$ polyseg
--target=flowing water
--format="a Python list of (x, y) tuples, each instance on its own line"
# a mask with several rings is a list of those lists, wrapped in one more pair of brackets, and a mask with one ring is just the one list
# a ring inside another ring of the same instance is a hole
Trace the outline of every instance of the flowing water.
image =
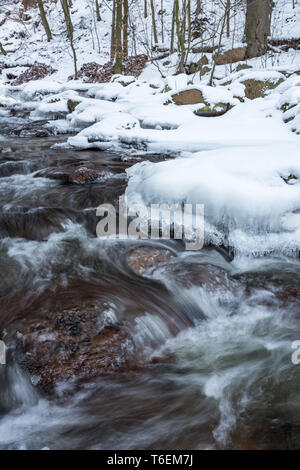
[[(198, 252), (185, 252), (182, 245), (174, 241), (105, 241), (96, 238), (96, 207), (103, 202), (114, 202), (126, 189), (125, 169), (143, 158), (95, 151), (78, 152), (49, 148), (58, 138), (35, 138), (5, 137), (0, 142), (0, 294), (1, 300), (0, 327), (8, 348), (8, 365), (0, 365), (0, 449), (131, 449), (300, 448), (300, 367), (292, 363), (292, 342), (300, 339), (299, 302), (300, 262), (295, 258), (241, 258), (232, 260), (221, 251), (209, 246)], [(35, 386), (30, 375), (15, 359), (9, 337), (18, 321), (54, 310), (58, 311), (74, 305), (78, 308), (90, 299), (106, 303), (108, 317), (125, 325), (134, 345), (135, 366), (77, 383), (73, 381), (58, 384), (55, 394), (48, 395)], [(169, 261), (149, 274), (139, 275), (133, 272), (127, 262), (129, 254), (137, 247), (167, 249), (173, 254)], [(100, 172), (100, 178), (95, 182), (81, 185), (40, 177), (55, 168), (69, 171), (83, 165)], [(166, 157), (155, 155), (148, 158), (158, 161)]]

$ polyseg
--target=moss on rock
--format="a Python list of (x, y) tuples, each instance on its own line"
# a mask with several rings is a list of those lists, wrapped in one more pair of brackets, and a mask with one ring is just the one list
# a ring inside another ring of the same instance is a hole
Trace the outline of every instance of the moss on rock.
[(172, 101), (177, 105), (183, 105), (204, 104), (196, 110), (193, 113), (199, 116), (217, 116), (223, 114), (232, 107), (227, 103), (219, 102), (220, 103), (211, 104), (206, 101), (200, 89), (194, 88), (189, 89), (181, 91), (176, 93), (171, 96)]
[(189, 74), (193, 74), (199, 72), (200, 72), (201, 75), (205, 75), (204, 74), (211, 69), (208, 67), (207, 66), (209, 62), (208, 59), (206, 55), (204, 55), (196, 62), (192, 62), (187, 68), (187, 73)]
[(247, 69), (251, 69), (252, 67), (251, 65), (243, 64), (238, 64), (238, 65), (235, 70), (236, 72)]
[(280, 108), (281, 111), (284, 112), (285, 112), (291, 109), (296, 106), (296, 104), (292, 104), (287, 102), (288, 103), (284, 103)]
[(222, 102), (212, 105), (206, 104), (205, 106), (198, 109), (194, 111), (194, 114), (198, 116), (205, 117), (216, 117), (221, 115), (228, 111), (233, 106), (231, 106), (227, 103), (220, 103)]
[(80, 104), (80, 101), (76, 101), (71, 99), (68, 99), (67, 104), (69, 112), (70, 113), (72, 113), (74, 111), (78, 104)]
[(275, 82), (268, 80), (265, 81), (253, 79), (248, 79), (241, 82), (241, 83), (245, 85), (245, 96), (250, 99), (256, 99), (254, 98), (264, 97), (267, 90), (270, 90), (276, 88), (279, 84), (283, 82), (283, 78), (281, 78)]

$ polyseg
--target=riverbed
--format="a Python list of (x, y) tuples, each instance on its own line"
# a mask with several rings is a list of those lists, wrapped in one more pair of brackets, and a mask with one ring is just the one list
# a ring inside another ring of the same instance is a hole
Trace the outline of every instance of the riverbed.
[[(2, 338), (7, 344), (7, 365), (0, 365), (0, 449), (13, 449), (298, 449), (300, 445), (299, 367), (292, 362), (292, 343), (300, 338), (300, 268), (299, 258), (282, 256), (244, 257), (234, 258), (225, 250), (211, 246), (196, 252), (186, 252), (178, 241), (132, 240), (101, 240), (96, 237), (96, 208), (103, 203), (116, 203), (127, 187), (126, 168), (145, 159), (157, 162), (173, 156), (111, 153), (90, 150), (80, 151), (50, 148), (63, 137), (4, 137), (0, 142), (0, 281)], [(122, 368), (79, 381), (75, 379), (57, 382), (51, 394), (45, 392), (14, 351), (15, 343), (12, 339), (18, 332), (20, 322), (74, 307), (84, 315), (85, 302), (91, 301), (100, 306), (99, 318), (105, 310), (106, 321), (121, 325), (130, 341), (131, 361)], [(137, 249), (164, 250), (172, 255), (169, 260), (147, 271), (133, 272), (127, 257)], [(53, 178), (53, 172), (68, 173), (82, 167), (98, 171), (97, 181), (72, 185), (61, 177)]]

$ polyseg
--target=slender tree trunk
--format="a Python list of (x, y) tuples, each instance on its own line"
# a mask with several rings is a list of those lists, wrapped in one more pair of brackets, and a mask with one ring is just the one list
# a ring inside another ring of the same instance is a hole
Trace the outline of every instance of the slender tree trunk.
[(161, 35), (162, 43), (164, 43), (164, 7), (163, 0), (161, 0)]
[(99, 0), (95, 0), (96, 16), (97, 21), (99, 22), (101, 21), (101, 17), (99, 4)]
[(173, 4), (172, 21), (171, 32), (170, 49), (170, 54), (173, 54), (174, 52), (174, 45), (175, 27), (175, 6), (176, 0), (174, 0)]
[(226, 34), (227, 38), (230, 37), (230, 16), (231, 2), (232, 1), (228, 0), (226, 2)]
[(182, 6), (182, 16), (180, 19), (179, 4), (179, 0), (175, 0), (175, 19), (176, 27), (177, 39), (179, 58), (179, 62), (178, 66), (177, 73), (184, 73), (184, 67), (186, 54), (185, 53), (185, 43), (186, 29), (187, 7), (186, 1), (184, 0)]
[(157, 29), (156, 24), (155, 13), (154, 0), (150, 0), (151, 11), (152, 15), (152, 21), (153, 35), (154, 43), (157, 44), (158, 42)]
[(199, 16), (201, 12), (201, 0), (197, 0), (196, 4), (196, 8), (195, 12), (196, 16)]
[[(218, 45), (217, 52), (218, 53), (220, 52), (222, 41), (222, 39), (225, 27), (226, 19), (226, 14), (227, 12), (225, 11), (222, 22), (221, 28)], [(208, 85), (211, 86), (213, 85), (213, 81), (216, 64), (215, 60), (212, 68)]]
[(247, 58), (257, 57), (266, 53), (267, 49), (267, 38), (270, 33), (270, 29), (272, 9), (273, 4), (272, 0), (247, 0), (247, 7), (246, 18), (245, 33), (247, 45), (246, 54)]
[(188, 42), (186, 52), (186, 57), (187, 57), (190, 51), (192, 38), (192, 34), (191, 15), (191, 0), (186, 0), (188, 1), (187, 6), (187, 26), (188, 38)]
[(0, 43), (0, 52), (4, 55), (5, 55), (6, 57), (7, 53), (3, 47), (1, 41)]
[(113, 60), (115, 56), (116, 40), (115, 36), (116, 22), (116, 0), (113, 0), (112, 19), (111, 37), (111, 41), (110, 56), (111, 60)]
[(113, 70), (115, 74), (121, 74), (122, 72), (122, 58), (123, 54), (122, 41), (122, 12), (123, 3), (122, 0), (116, 0), (116, 17), (115, 36), (116, 52), (115, 57), (115, 61), (114, 65)]
[(77, 62), (77, 58), (76, 51), (74, 45), (74, 38), (73, 36), (74, 30), (71, 18), (69, 7), (68, 0), (61, 0), (61, 3), (64, 14), (66, 24), (67, 28), (67, 33), (71, 48), (73, 56), (74, 68), (74, 79), (77, 80), (78, 78)]
[(144, 0), (144, 18), (147, 18), (148, 16), (148, 15), (147, 0)]
[(124, 11), (123, 20), (123, 56), (126, 57), (128, 56), (128, 13), (129, 15), (128, 6), (128, 0), (123, 0), (123, 13)]
[(51, 30), (50, 29), (46, 15), (44, 7), (43, 2), (42, 0), (37, 0), (38, 5), (42, 22), (43, 25), (47, 36), (47, 41), (50, 42), (52, 38)]

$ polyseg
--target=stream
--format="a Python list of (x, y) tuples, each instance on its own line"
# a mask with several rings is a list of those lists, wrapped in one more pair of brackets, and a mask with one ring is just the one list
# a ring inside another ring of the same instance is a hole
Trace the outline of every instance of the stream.
[[(95, 151), (76, 151), (50, 148), (57, 141), (65, 141), (67, 137), (17, 137), (3, 136), (0, 142), (0, 328), (7, 347), (7, 365), (0, 365), (0, 449), (300, 449), (300, 369), (292, 361), (292, 342), (300, 339), (300, 259), (287, 257), (231, 258), (221, 249), (206, 247), (197, 252), (186, 252), (178, 241), (142, 240), (101, 240), (96, 237), (96, 207), (104, 202), (115, 203), (126, 188), (126, 168), (144, 159), (159, 161), (169, 157), (162, 155), (132, 155)], [(40, 379), (24, 367), (22, 351), (16, 354), (16, 342), (25, 322), (73, 308), (83, 316), (88, 302), (92, 302), (102, 329), (107, 325), (118, 324), (127, 340), (121, 353), (131, 358), (117, 370), (76, 380), (56, 381), (54, 392), (48, 393), (38, 385)], [(170, 259), (150, 271), (135, 272), (127, 261), (136, 250), (156, 250), (171, 253)], [(83, 166), (100, 173), (97, 180), (86, 184), (70, 184), (60, 177), (48, 178), (54, 172), (69, 173)]]

